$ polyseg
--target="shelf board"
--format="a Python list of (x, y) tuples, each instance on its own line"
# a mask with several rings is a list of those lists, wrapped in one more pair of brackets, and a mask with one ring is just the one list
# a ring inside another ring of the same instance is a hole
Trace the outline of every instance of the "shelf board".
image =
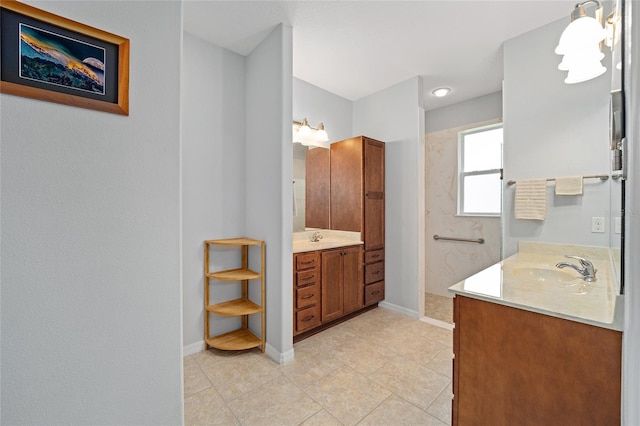
[(205, 244), (222, 245), (230, 245), (234, 246), (241, 245), (261, 245), (264, 241), (248, 238), (243, 237), (241, 238), (222, 239), (210, 240), (205, 240)]
[(249, 315), (262, 312), (262, 308), (250, 300), (244, 298), (240, 298), (213, 305), (207, 306), (207, 311), (222, 315)]
[(222, 280), (243, 280), (256, 279), (261, 277), (261, 274), (256, 272), (249, 269), (238, 268), (238, 269), (227, 270), (223, 271), (211, 272), (207, 273), (207, 277)]
[(262, 344), (262, 340), (256, 336), (250, 331), (247, 329), (241, 329), (230, 332), (211, 338), (206, 338), (206, 343), (212, 347), (223, 350), (243, 350), (261, 346)]

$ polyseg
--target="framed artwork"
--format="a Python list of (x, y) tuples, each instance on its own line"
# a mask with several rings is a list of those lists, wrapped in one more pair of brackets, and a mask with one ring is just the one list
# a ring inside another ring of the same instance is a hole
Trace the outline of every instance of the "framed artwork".
[(124, 38), (47, 12), (12, 0), (0, 0), (0, 92), (25, 97), (125, 115), (129, 115), (129, 40)]

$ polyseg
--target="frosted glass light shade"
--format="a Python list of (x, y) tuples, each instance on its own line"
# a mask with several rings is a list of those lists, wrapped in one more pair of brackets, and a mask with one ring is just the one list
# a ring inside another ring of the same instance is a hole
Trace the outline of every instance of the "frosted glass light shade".
[(575, 50), (598, 44), (606, 37), (606, 31), (595, 18), (585, 16), (570, 23), (561, 35), (559, 43), (555, 50), (555, 54), (563, 55)]
[(599, 50), (598, 45), (595, 44), (590, 47), (579, 49), (566, 53), (563, 57), (562, 61), (558, 66), (558, 70), (567, 71), (579, 69), (582, 67), (587, 67), (592, 66), (595, 62), (599, 63), (603, 59), (605, 55)]
[(597, 77), (603, 74), (607, 70), (606, 67), (602, 66), (600, 62), (596, 60), (596, 62), (588, 66), (584, 66), (577, 69), (570, 69), (568, 73), (567, 78), (563, 81), (568, 84), (573, 84), (583, 82)]

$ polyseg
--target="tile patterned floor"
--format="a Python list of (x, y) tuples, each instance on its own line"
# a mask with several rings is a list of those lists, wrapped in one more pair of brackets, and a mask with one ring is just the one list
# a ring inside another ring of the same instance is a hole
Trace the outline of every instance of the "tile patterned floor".
[(257, 350), (241, 352), (207, 351), (184, 358), (185, 425), (418, 425), (449, 426), (451, 416), (452, 332), (381, 308), (377, 308), (295, 344), (295, 360), (279, 366)]
[(453, 303), (452, 298), (429, 293), (425, 293), (425, 316), (450, 324), (453, 324)]

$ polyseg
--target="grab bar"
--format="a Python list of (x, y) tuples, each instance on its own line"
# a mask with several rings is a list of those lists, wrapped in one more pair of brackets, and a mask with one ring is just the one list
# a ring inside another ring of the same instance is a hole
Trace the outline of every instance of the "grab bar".
[(434, 240), (443, 240), (452, 241), (465, 242), (469, 242), (481, 244), (484, 244), (485, 240), (483, 238), (475, 239), (456, 238), (454, 237), (442, 237), (436, 234), (433, 237)]

